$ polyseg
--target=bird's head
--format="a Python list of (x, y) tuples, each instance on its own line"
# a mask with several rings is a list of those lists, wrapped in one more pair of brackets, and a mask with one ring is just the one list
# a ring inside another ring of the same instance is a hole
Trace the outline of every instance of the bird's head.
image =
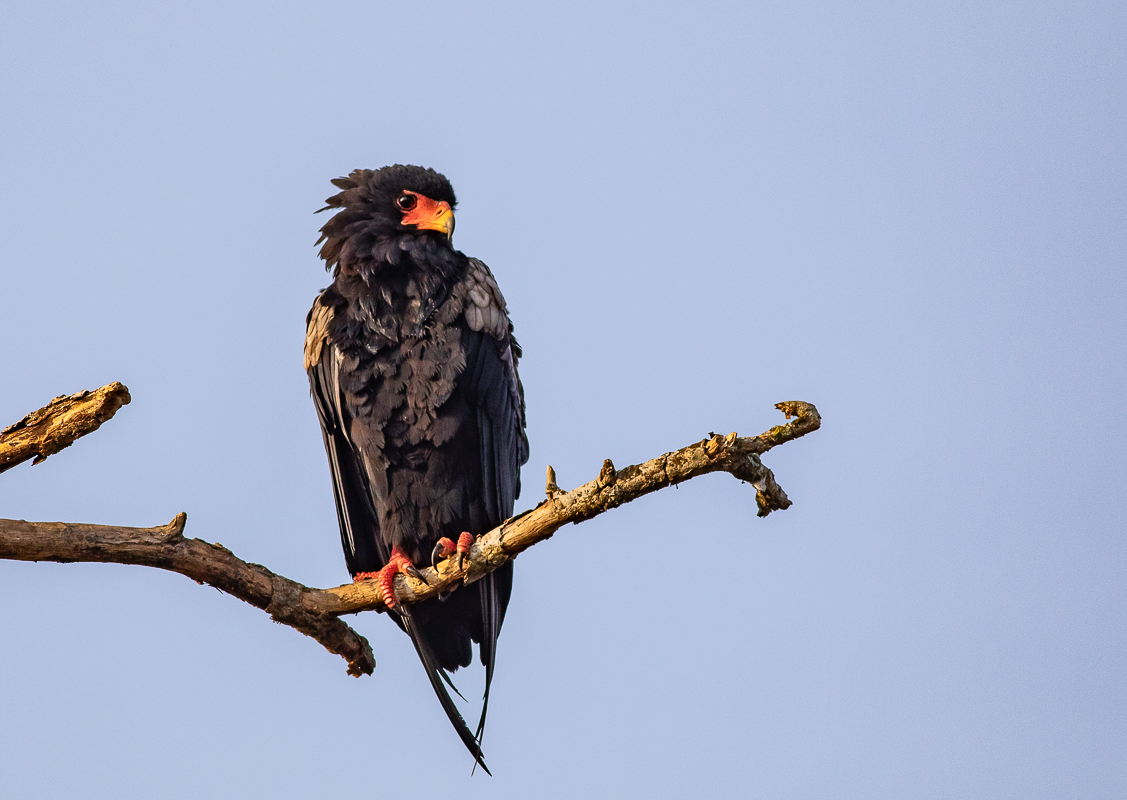
[(342, 191), (326, 200), (327, 206), (321, 210), (342, 209), (322, 227), (318, 244), (325, 242), (320, 253), (328, 268), (368, 261), (398, 261), (400, 249), (396, 240), (406, 237), (418, 238), (423, 235), (449, 249), (454, 228), (455, 195), (448, 179), (432, 169), (406, 165), (394, 165), (375, 170), (355, 170), (349, 176), (331, 181)]

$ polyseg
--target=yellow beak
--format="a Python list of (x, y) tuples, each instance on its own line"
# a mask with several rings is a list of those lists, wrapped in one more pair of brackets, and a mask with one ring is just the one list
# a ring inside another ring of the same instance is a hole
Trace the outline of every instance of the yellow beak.
[(450, 204), (445, 201), (437, 202), (421, 195), (416, 194), (417, 200), (415, 207), (406, 213), (403, 218), (403, 224), (422, 230), (433, 230), (445, 234), (450, 241), (455, 225), (454, 215)]
[(448, 203), (444, 201), (437, 206), (438, 214), (432, 218), (417, 225), (418, 228), (438, 231), (444, 233), (449, 241), (452, 239), (452, 235), (455, 227), (455, 220), (453, 212)]

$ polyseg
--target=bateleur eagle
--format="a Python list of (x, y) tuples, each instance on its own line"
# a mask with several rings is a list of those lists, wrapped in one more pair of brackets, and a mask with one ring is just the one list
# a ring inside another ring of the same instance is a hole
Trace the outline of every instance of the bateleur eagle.
[[(496, 643), (512, 591), (512, 562), (448, 596), (405, 606), (396, 602), (393, 580), (398, 571), (414, 574), (414, 565), (468, 550), (473, 535), (481, 535), (511, 516), (520, 487), (519, 469), (528, 459), (523, 393), (516, 369), (520, 352), (499, 287), (485, 264), (452, 248), (454, 191), (445, 177), (429, 168), (396, 165), (376, 170), (359, 170), (331, 182), (342, 191), (328, 199), (325, 210), (340, 209), (321, 229), (320, 254), (335, 280), (316, 299), (308, 316), (304, 359), (329, 461), (337, 513), (347, 566), (354, 579), (375, 577), (398, 625), (410, 636), (443, 708), (474, 759), (485, 768), (480, 746), (495, 663)], [(471, 663), (471, 642), (478, 643), (485, 676), (483, 708), (476, 732), (471, 733), (450, 696), (448, 673)]]

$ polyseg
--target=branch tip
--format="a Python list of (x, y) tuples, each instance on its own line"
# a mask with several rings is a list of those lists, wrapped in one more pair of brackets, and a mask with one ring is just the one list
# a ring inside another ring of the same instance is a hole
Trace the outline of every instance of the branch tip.
[(45, 406), (0, 431), (0, 473), (29, 459), (37, 465), (50, 456), (69, 446), (77, 439), (96, 430), (131, 399), (128, 389), (118, 381), (92, 391), (83, 391), (54, 398)]

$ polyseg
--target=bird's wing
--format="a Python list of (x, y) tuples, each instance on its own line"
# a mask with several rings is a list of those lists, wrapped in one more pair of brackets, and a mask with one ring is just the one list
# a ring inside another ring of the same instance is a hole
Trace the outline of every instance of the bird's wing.
[[(459, 382), (476, 409), (481, 446), (482, 497), (487, 517), (497, 524), (512, 516), (515, 501), (520, 491), (520, 468), (528, 459), (523, 390), (516, 370), (521, 351), (515, 339), (504, 299), (489, 269), (479, 260), (471, 258), (466, 278), (454, 289), (453, 296), (462, 298), (464, 315), (469, 328), (479, 334), (467, 350), (467, 366)], [(483, 733), (495, 661), (496, 643), (512, 588), (512, 566), (508, 564), (477, 582), (482, 618), (481, 660), (486, 670), (483, 708), (477, 731), (478, 741)]]
[[(309, 377), (311, 392), (321, 426), (331, 471), (335, 502), (346, 560), (350, 573), (375, 570), (389, 561), (390, 554), (378, 535), (379, 523), (374, 504), (373, 488), (378, 492), (380, 479), (386, 482), (382, 467), (372, 464), (355, 446), (350, 436), (351, 420), (342, 396), (338, 377), (342, 354), (328, 339), (328, 328), (334, 310), (323, 292), (315, 302), (307, 318), (304, 364)], [(481, 726), (477, 735), (470, 731), (447, 690), (448, 676), (433, 656), (408, 607), (401, 607), (402, 616), (390, 615), (410, 636), (434, 690), (444, 710), (463, 743), (477, 762), (488, 773), (479, 742)]]
[(321, 426), (332, 478), (335, 503), (346, 561), (350, 574), (365, 571), (374, 571), (387, 562), (390, 554), (385, 552), (378, 536), (379, 524), (372, 497), (368, 471), (350, 438), (351, 418), (342, 397), (338, 376), (343, 354), (328, 341), (328, 328), (333, 316), (333, 307), (325, 302), (327, 290), (315, 302), (307, 318), (304, 364), (310, 381), (311, 393)]

